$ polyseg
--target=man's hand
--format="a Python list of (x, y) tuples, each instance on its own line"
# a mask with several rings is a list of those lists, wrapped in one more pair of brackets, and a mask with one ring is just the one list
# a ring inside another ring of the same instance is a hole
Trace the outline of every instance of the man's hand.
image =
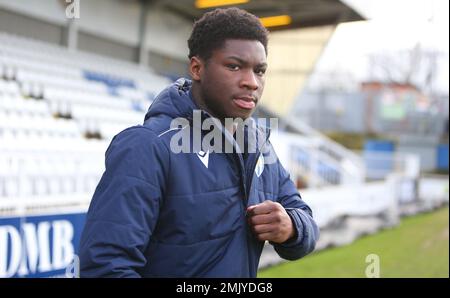
[(291, 219), (282, 205), (276, 202), (267, 200), (262, 203), (247, 207), (247, 217), (249, 225), (259, 240), (262, 241), (268, 240), (277, 243), (282, 243), (289, 239), (295, 235), (295, 229)]

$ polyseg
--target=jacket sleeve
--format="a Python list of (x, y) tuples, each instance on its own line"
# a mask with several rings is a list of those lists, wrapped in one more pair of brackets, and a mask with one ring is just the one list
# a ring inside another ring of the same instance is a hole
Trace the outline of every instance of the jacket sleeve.
[(167, 148), (152, 131), (141, 126), (137, 126), (123, 131), (114, 138), (106, 152), (105, 165), (105, 171), (94, 193), (87, 215), (85, 224), (80, 243), (80, 277), (140, 277), (139, 270), (144, 267), (147, 261), (144, 253), (156, 224), (165, 187), (167, 169), (169, 155)]
[(310, 208), (302, 199), (290, 176), (278, 160), (277, 164), (279, 171), (279, 187), (278, 202), (284, 207), (291, 218), (296, 232), (295, 236), (282, 244), (271, 243), (280, 257), (289, 260), (295, 260), (301, 258), (314, 250), (317, 241), (319, 237), (319, 229), (312, 216), (312, 212)]

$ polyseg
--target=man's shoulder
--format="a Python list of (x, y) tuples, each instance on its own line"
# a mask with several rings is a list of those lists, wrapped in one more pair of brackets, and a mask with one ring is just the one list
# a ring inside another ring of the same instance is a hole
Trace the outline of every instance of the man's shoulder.
[(112, 140), (111, 145), (117, 145), (121, 147), (133, 147), (137, 145), (145, 145), (143, 146), (154, 145), (159, 143), (158, 138), (158, 134), (154, 130), (149, 127), (142, 125), (136, 125), (127, 128), (118, 133)]
[(144, 158), (151, 158), (156, 155), (167, 156), (169, 151), (167, 145), (164, 144), (155, 132), (151, 129), (142, 125), (138, 125), (130, 127), (123, 130), (113, 138), (106, 152), (106, 159), (122, 159), (126, 157), (129, 162), (142, 162)]
[(143, 140), (153, 138), (157, 136), (157, 133), (152, 129), (143, 125), (136, 125), (126, 128), (117, 134), (114, 138), (114, 139), (126, 137), (139, 139), (143, 138)]
[(157, 136), (159, 135), (170, 128), (170, 126), (172, 119), (169, 117), (165, 115), (158, 115), (158, 116), (150, 118), (144, 122), (143, 127), (144, 127), (154, 132)]

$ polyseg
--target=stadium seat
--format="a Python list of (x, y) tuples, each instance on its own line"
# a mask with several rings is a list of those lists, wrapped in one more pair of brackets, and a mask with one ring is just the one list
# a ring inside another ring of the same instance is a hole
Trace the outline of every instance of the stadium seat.
[(154, 95), (168, 84), (169, 80), (158, 75), (149, 69), (144, 69), (138, 65), (79, 51), (69, 52), (66, 48), (27, 38), (0, 32), (0, 197), (20, 197), (57, 195), (68, 196), (77, 193), (92, 194), (104, 169), (104, 153), (110, 141), (115, 135), (126, 127), (142, 123), (146, 111)]

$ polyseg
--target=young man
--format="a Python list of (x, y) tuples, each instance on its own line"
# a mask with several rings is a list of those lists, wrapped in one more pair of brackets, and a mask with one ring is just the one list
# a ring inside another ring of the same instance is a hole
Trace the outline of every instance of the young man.
[[(189, 42), (190, 73), (193, 81), (181, 79), (161, 92), (149, 109), (143, 125), (125, 129), (114, 138), (106, 153), (106, 169), (92, 199), (80, 245), (81, 277), (256, 277), (259, 260), (265, 241), (269, 241), (281, 257), (290, 260), (298, 259), (313, 251), (319, 232), (309, 207), (304, 203), (289, 176), (277, 159), (269, 163), (263, 161), (264, 152), (273, 152), (267, 135), (259, 141), (255, 151), (239, 149), (249, 144), (250, 128), (245, 129), (245, 145), (240, 144), (235, 140), (240, 128), (234, 125), (227, 125), (227, 118), (239, 118), (249, 120), (263, 92), (267, 62), (267, 31), (255, 16), (236, 8), (214, 10), (206, 14), (195, 23)], [(187, 137), (188, 149), (195, 147), (195, 130), (200, 128), (200, 139), (206, 138), (204, 126), (195, 125), (196, 114), (203, 121), (216, 119), (221, 130), (219, 139), (232, 146), (233, 152), (221, 152), (203, 148), (189, 152), (173, 152), (180, 133)], [(183, 125), (173, 127), (173, 119), (184, 119)], [(257, 134), (266, 130), (256, 125)]]

